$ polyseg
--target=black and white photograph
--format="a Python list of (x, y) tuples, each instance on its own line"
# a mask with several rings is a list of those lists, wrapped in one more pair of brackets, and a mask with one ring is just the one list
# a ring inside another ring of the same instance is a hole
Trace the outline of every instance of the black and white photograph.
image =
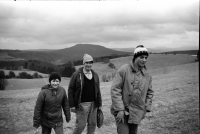
[(196, 134), (200, 134), (199, 109), (199, 5), (199, 0), (0, 0), (0, 134)]

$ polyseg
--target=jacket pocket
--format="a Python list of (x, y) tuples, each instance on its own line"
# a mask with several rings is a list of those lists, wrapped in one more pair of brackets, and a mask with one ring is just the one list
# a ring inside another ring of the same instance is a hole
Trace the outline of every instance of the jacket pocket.
[(131, 101), (129, 107), (129, 118), (128, 122), (130, 123), (134, 123), (139, 124), (144, 117), (145, 113), (145, 104), (142, 99), (142, 97), (138, 94), (136, 93), (132, 95)]
[(62, 117), (62, 111), (56, 111), (58, 112), (50, 113), (47, 112), (45, 113), (46, 119), (51, 120), (55, 120), (63, 118)]

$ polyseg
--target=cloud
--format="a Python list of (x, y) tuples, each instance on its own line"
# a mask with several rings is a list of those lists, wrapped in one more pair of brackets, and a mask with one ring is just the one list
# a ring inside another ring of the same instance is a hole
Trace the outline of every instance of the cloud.
[(157, 45), (167, 44), (173, 46), (178, 42), (181, 47), (181, 42), (184, 44), (191, 44), (198, 45), (197, 37), (199, 37), (199, 7), (198, 0), (192, 0), (189, 2), (186, 0), (172, 2), (160, 0), (142, 1), (136, 2), (117, 2), (97, 3), (89, 2), (91, 3), (83, 2), (57, 2), (39, 3), (33, 2), (32, 4), (21, 2), (23, 3), (16, 4), (0, 3), (0, 43), (2, 48), (10, 47), (14, 45), (18, 48), (22, 49), (35, 48), (35, 49), (42, 48), (63, 48), (74, 45), (78, 43), (96, 43), (111, 47), (130, 47), (130, 44), (141, 44), (139, 43), (150, 44), (152, 48)]

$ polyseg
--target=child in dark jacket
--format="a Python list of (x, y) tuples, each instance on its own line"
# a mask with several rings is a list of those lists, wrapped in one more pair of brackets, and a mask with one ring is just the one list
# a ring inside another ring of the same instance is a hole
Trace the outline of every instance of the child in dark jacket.
[(50, 84), (43, 86), (38, 96), (35, 107), (34, 111), (33, 124), (33, 125), (36, 129), (36, 134), (38, 131), (38, 127), (41, 126), (42, 128), (42, 134), (50, 134), (53, 127), (53, 130), (54, 128), (56, 134), (63, 134), (63, 125), (62, 108), (66, 118), (67, 123), (68, 122), (69, 122), (71, 118), (70, 110), (68, 102), (68, 100), (65, 89), (59, 85), (61, 81), (61, 77), (60, 76), (57, 72), (54, 72), (50, 74), (49, 81)]

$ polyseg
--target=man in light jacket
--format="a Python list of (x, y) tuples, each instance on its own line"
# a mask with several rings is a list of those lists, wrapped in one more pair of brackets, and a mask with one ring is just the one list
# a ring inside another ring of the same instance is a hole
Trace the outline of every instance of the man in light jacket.
[(117, 129), (118, 134), (137, 134), (138, 126), (143, 118), (145, 117), (146, 112), (150, 112), (151, 108), (153, 94), (152, 85), (152, 78), (147, 72), (145, 64), (148, 57), (148, 50), (142, 45), (138, 45), (134, 51), (134, 53), (133, 60), (128, 64), (122, 66), (117, 72), (112, 84), (111, 91), (111, 100), (112, 98), (111, 112), (114, 116), (116, 121)]
[(76, 123), (75, 128), (73, 132), (73, 134), (81, 134), (86, 126), (87, 123), (87, 134), (94, 134), (96, 126), (97, 120), (97, 108), (101, 108), (102, 104), (101, 94), (100, 89), (100, 84), (98, 74), (92, 70), (93, 60), (92, 56), (85, 54), (83, 58), (83, 63), (84, 67), (82, 67), (75, 72), (72, 76), (69, 85), (68, 90), (69, 104), (72, 111), (75, 111), (76, 115)]

